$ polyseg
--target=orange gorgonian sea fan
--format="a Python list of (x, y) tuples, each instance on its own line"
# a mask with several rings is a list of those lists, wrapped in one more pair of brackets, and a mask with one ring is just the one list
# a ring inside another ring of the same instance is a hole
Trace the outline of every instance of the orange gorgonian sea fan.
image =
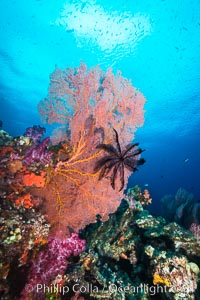
[(98, 66), (87, 69), (86, 65), (82, 63), (79, 68), (56, 69), (51, 75), (48, 95), (45, 99), (39, 102), (38, 108), (42, 121), (49, 124), (56, 123), (68, 125), (71, 132), (71, 139), (75, 144), (79, 136), (79, 128), (84, 125), (85, 121), (91, 114), (95, 120), (95, 126), (98, 128), (104, 128), (105, 138), (108, 140), (113, 137), (113, 126), (117, 131), (121, 140), (126, 144), (132, 141), (137, 127), (143, 126), (144, 118), (144, 111), (143, 109), (145, 101), (143, 94), (132, 85), (131, 81), (123, 77), (120, 71), (115, 75), (110, 68), (105, 72)]
[(64, 232), (68, 226), (77, 231), (77, 230), (96, 220), (96, 215), (100, 214), (105, 221), (108, 217), (109, 213), (114, 212), (117, 208), (123, 196), (123, 190), (127, 187), (128, 176), (132, 173), (128, 170), (125, 171), (123, 189), (119, 191), (120, 187), (120, 179), (116, 177), (116, 189), (111, 188), (109, 175), (99, 181), (99, 172), (94, 171), (97, 161), (102, 158), (105, 154), (103, 150), (96, 147), (100, 144), (112, 143), (115, 138), (113, 131), (113, 127), (118, 132), (122, 146), (126, 145), (132, 141), (137, 127), (142, 126), (144, 119), (144, 112), (143, 108), (145, 101), (144, 96), (132, 86), (131, 82), (122, 76), (119, 71), (115, 76), (110, 68), (105, 73), (97, 66), (89, 69), (82, 63), (79, 68), (71, 69), (56, 69), (51, 76), (49, 91), (48, 96), (39, 103), (39, 112), (43, 121), (50, 124), (55, 123), (66, 124), (70, 133), (69, 140), (72, 151), (68, 160), (59, 162), (53, 171), (50, 179), (45, 188), (39, 189), (35, 189), (35, 194), (42, 196), (45, 200), (45, 209), (50, 221), (60, 228)]

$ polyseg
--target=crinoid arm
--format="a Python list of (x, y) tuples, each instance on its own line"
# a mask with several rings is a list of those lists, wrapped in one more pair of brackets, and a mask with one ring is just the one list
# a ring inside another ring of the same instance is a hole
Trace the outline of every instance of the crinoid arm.
[(123, 190), (125, 182), (124, 175), (124, 165), (121, 165), (119, 171), (120, 175), (120, 179), (121, 185), (119, 191), (119, 193), (122, 189)]
[(112, 157), (108, 156), (106, 157), (101, 159), (97, 162), (95, 167), (94, 169), (95, 173), (99, 171), (100, 170), (99, 176), (99, 180), (100, 180), (104, 177), (105, 177), (110, 173), (112, 169), (115, 165), (117, 161), (112, 159), (114, 158)]
[(113, 127), (114, 133), (115, 131), (115, 136), (117, 148), (118, 153), (121, 154), (122, 153), (121, 150), (121, 146), (120, 146), (118, 133)]
[(111, 185), (114, 190), (115, 188), (115, 181), (117, 177), (117, 173), (120, 166), (119, 162), (114, 168), (113, 171), (111, 178)]
[(137, 161), (137, 165), (143, 165), (146, 161), (146, 160), (142, 158)]
[(118, 155), (118, 153), (112, 144), (100, 144), (96, 146), (97, 149), (101, 149), (108, 153), (112, 155)]

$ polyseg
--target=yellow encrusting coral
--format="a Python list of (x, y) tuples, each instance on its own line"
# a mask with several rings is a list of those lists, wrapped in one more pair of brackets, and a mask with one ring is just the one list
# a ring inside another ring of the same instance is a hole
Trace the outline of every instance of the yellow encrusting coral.
[(153, 276), (153, 283), (154, 285), (159, 284), (163, 284), (167, 286), (170, 286), (170, 282), (165, 278), (161, 276), (160, 275), (155, 273)]

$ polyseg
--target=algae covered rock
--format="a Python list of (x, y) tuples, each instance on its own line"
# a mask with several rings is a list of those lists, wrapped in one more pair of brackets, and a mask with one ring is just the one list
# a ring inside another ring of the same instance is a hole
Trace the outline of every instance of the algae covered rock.
[[(96, 224), (89, 225), (81, 234), (87, 241), (87, 250), (80, 255), (80, 260), (76, 262), (72, 261), (70, 270), (67, 270), (66, 277), (66, 284), (71, 292), (71, 296), (79, 294), (86, 299), (109, 299), (113, 300), (124, 299), (189, 299), (198, 299), (198, 282), (200, 263), (199, 246), (192, 234), (175, 223), (167, 223), (164, 218), (152, 216), (147, 210), (130, 207), (124, 200), (117, 212), (111, 215), (108, 221), (104, 222), (98, 220)], [(90, 285), (90, 288), (86, 289), (81, 287)]]
[(11, 144), (13, 139), (6, 131), (2, 130), (0, 130), (0, 146), (7, 145)]

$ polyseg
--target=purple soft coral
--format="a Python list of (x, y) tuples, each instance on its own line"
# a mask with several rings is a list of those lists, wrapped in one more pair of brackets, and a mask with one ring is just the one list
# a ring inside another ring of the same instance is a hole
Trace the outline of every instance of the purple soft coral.
[(33, 144), (37, 144), (39, 143), (41, 138), (46, 131), (44, 127), (42, 127), (39, 125), (35, 125), (32, 127), (27, 128), (24, 134), (24, 136), (32, 138), (33, 142), (35, 143)]
[(32, 146), (29, 148), (27, 150), (24, 157), (23, 162), (24, 165), (28, 166), (33, 163), (38, 162), (40, 162), (46, 164), (49, 162), (52, 157), (53, 153), (48, 151), (47, 148), (48, 145), (50, 141), (50, 138), (45, 138), (41, 143), (35, 146)]
[(44, 292), (38, 291), (38, 286), (46, 286), (51, 285), (52, 282), (58, 274), (63, 275), (67, 267), (67, 259), (72, 255), (76, 256), (80, 253), (85, 250), (85, 240), (80, 239), (77, 233), (73, 233), (70, 237), (65, 239), (53, 238), (49, 241), (45, 250), (40, 252), (36, 261), (33, 262), (29, 275), (29, 281), (26, 286), (22, 294), (23, 295), (21, 299), (27, 295), (28, 288), (26, 287), (31, 287), (32, 291), (32, 295), (36, 296), (37, 299), (41, 299), (45, 298)]
[(47, 146), (49, 145), (50, 139), (51, 138), (46, 138), (41, 142), (40, 142), (42, 137), (45, 132), (45, 128), (38, 125), (35, 125), (32, 127), (27, 128), (25, 134), (23, 135), (29, 137), (33, 140), (33, 144), (31, 147), (27, 148), (25, 155), (23, 159), (23, 163), (26, 167), (27, 166), (31, 165), (32, 163), (39, 162), (46, 164), (49, 162), (52, 157), (52, 153), (47, 150)]

